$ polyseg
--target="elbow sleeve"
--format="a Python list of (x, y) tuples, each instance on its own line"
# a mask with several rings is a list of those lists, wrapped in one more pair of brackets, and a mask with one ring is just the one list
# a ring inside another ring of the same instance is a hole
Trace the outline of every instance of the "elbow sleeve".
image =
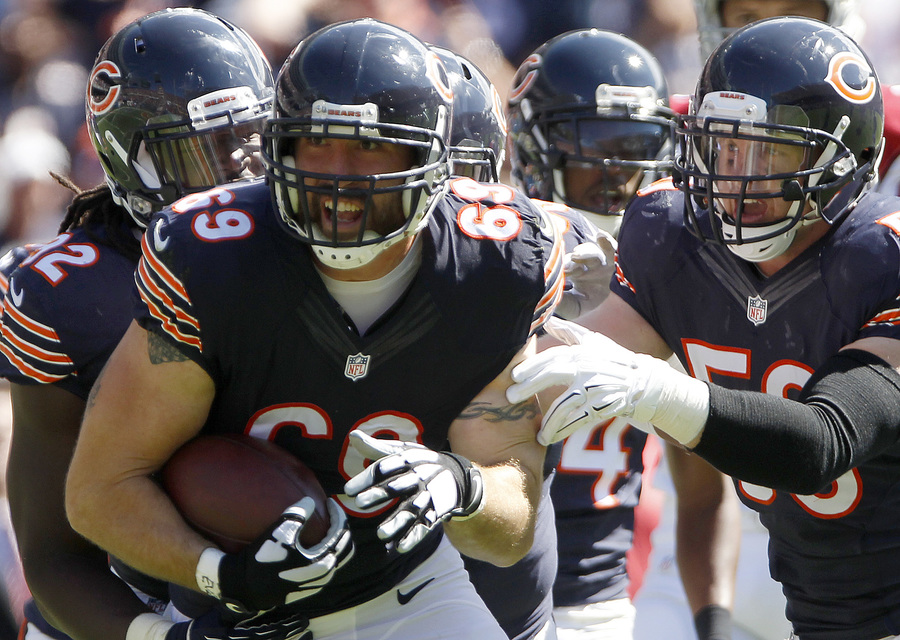
[(722, 471), (739, 479), (775, 489), (800, 494), (812, 494), (826, 489), (833, 480), (894, 444), (900, 434), (900, 375), (887, 363), (871, 353), (860, 350), (845, 350), (830, 358), (809, 380), (796, 401), (760, 393), (730, 390), (710, 384), (710, 413), (701, 439), (694, 451)]

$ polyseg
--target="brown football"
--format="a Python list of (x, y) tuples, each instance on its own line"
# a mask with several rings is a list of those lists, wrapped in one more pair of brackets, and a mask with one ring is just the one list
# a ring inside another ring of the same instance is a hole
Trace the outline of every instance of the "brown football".
[(179, 448), (163, 468), (161, 475), (163, 486), (184, 519), (202, 535), (214, 542), (226, 553), (235, 553), (261, 535), (277, 520), (285, 509), (307, 495), (315, 500), (315, 511), (301, 531), (301, 542), (308, 547), (320, 542), (327, 532), (330, 520), (326, 507), (326, 494), (311, 470), (295, 456), (275, 443), (241, 434), (201, 435)]

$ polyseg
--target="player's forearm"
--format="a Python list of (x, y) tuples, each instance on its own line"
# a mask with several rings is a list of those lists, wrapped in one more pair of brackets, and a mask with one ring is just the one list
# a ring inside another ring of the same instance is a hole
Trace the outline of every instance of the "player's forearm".
[(800, 494), (812, 494), (823, 490), (844, 473), (895, 443), (900, 433), (897, 417), (900, 413), (900, 376), (891, 366), (866, 352), (853, 349), (832, 357), (807, 383), (799, 402), (763, 394), (727, 390), (710, 385), (710, 412), (699, 442), (694, 451), (724, 472), (737, 478), (774, 489)]
[(185, 524), (168, 498), (148, 476), (137, 476), (113, 483), (83, 481), (83, 476), (70, 476), (67, 491), (67, 513), (72, 527), (82, 535), (135, 569), (154, 577), (198, 590), (195, 573), (198, 560), (204, 548), (214, 545), (197, 534)]
[(128, 627), (134, 618), (150, 611), (128, 586), (111, 572), (107, 566), (105, 554), (98, 551), (95, 557), (78, 554), (55, 553), (43, 555), (42, 559), (26, 564), (26, 577), (33, 596), (47, 622), (75, 640), (102, 638), (113, 640), (124, 640)]
[(687, 598), (693, 614), (711, 604), (731, 609), (733, 605), (735, 575), (740, 543), (740, 513), (735, 495), (730, 487), (719, 503), (700, 509), (684, 509), (679, 507), (676, 528), (676, 553), (679, 570)]
[(480, 467), (484, 482), (485, 502), (483, 510), (472, 518), (461, 521), (452, 519), (445, 524), (445, 531), (449, 539), (462, 554), (500, 566), (509, 566), (521, 560), (532, 546), (537, 505), (540, 498), (540, 480), (514, 463), (508, 463), (489, 467)]

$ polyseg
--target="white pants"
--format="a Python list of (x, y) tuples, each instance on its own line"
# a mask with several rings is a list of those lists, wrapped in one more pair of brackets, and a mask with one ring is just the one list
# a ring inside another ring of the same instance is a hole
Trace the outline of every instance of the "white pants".
[(555, 623), (551, 618), (533, 637), (532, 640), (558, 640)]
[[(506, 635), (480, 598), (469, 580), (459, 553), (445, 538), (431, 557), (414, 570), (408, 577), (385, 594), (352, 608), (310, 619), (309, 629), (316, 640), (428, 640), (449, 639), (508, 640)], [(414, 596), (400, 604), (402, 594), (407, 596), (414, 591)]]
[(556, 607), (553, 614), (559, 640), (632, 640), (635, 617), (635, 609), (628, 597), (603, 602), (574, 606)]
[(27, 623), (25, 633), (22, 640), (53, 640), (51, 637), (45, 634), (41, 631), (33, 624), (29, 622)]

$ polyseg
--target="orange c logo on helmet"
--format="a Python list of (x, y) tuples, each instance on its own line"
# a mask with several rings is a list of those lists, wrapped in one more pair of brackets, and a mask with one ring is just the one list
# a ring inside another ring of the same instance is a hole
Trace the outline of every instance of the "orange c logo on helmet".
[[(872, 70), (863, 57), (851, 52), (841, 52), (830, 59), (828, 73), (825, 79), (836, 91), (848, 101), (861, 104), (867, 103), (874, 97), (876, 90), (876, 80)], [(857, 88), (850, 86), (845, 80), (843, 76), (844, 69), (851, 65), (858, 67), (866, 78), (864, 86)]]
[(426, 74), (445, 101), (449, 103), (453, 103), (453, 91), (450, 85), (447, 72), (439, 56), (430, 50), (426, 56)]
[(524, 74), (519, 82), (512, 87), (508, 99), (510, 103), (514, 103), (521, 99), (534, 83), (539, 72), (538, 70), (542, 63), (542, 57), (538, 54), (530, 54), (521, 64), (515, 76)]
[[(121, 87), (117, 84), (108, 80), (101, 83), (97, 82), (99, 77), (106, 76), (111, 80), (117, 80), (121, 78), (121, 71), (114, 62), (104, 61), (96, 65), (91, 73), (89, 85), (88, 105), (93, 115), (101, 115), (110, 109), (116, 101), (121, 91)], [(96, 95), (103, 94), (101, 98), (97, 99)]]

